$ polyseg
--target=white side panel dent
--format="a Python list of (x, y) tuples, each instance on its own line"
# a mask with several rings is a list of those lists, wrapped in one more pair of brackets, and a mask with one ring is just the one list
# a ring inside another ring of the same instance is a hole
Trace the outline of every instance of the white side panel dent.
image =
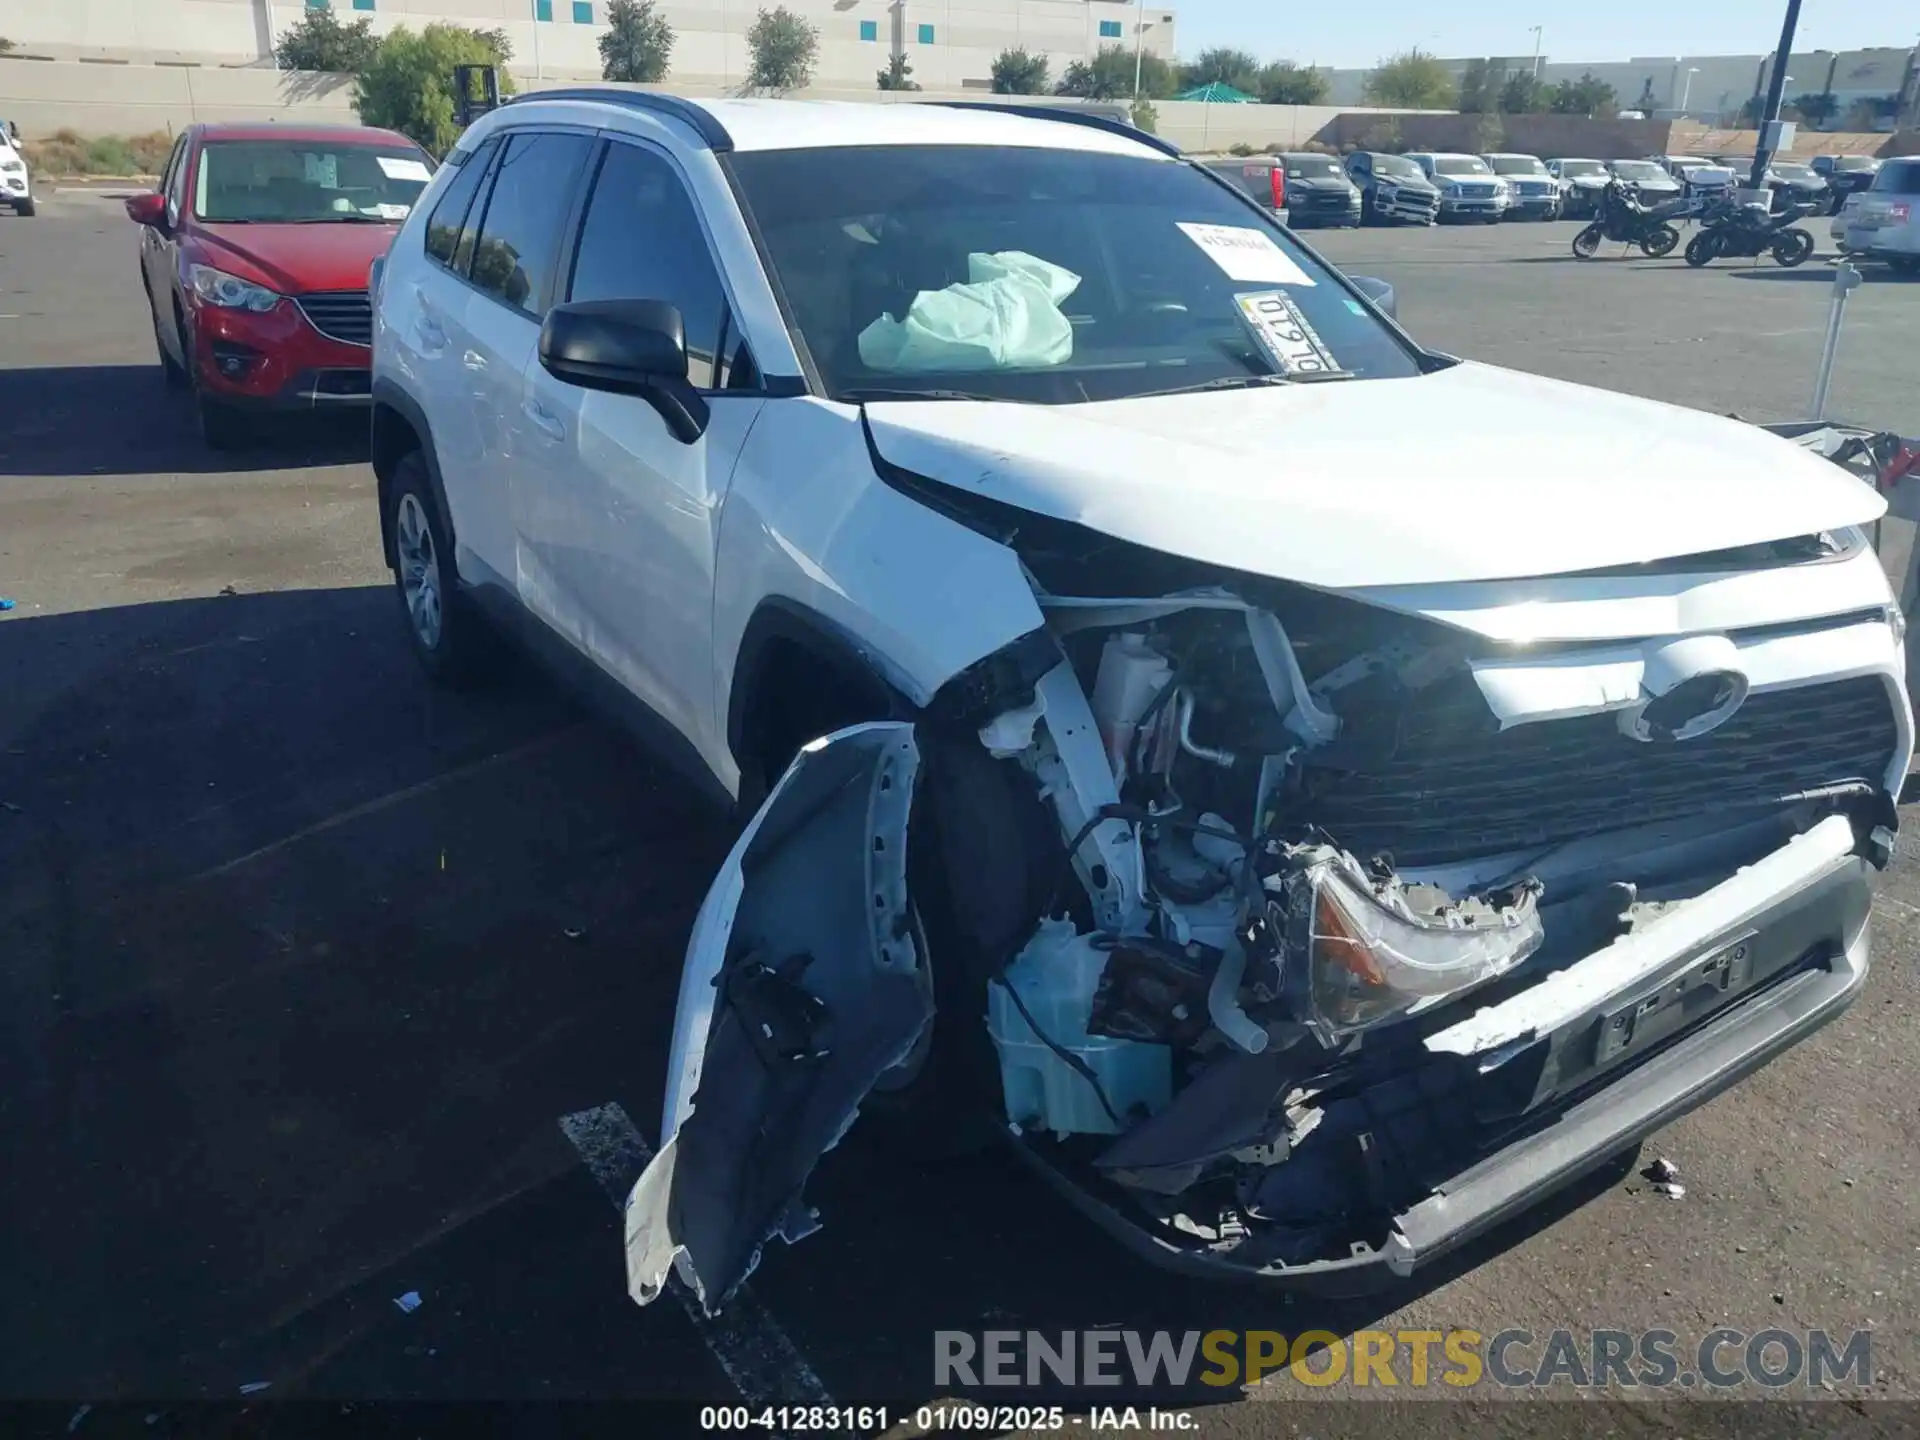
[[(721, 521), (714, 606), (715, 714), (728, 715), (735, 660), (752, 614), (764, 600), (783, 601), (812, 614), (853, 642), (881, 675), (914, 705), (923, 705), (951, 677), (1043, 624), (1043, 615), (1014, 552), (885, 485), (875, 473), (856, 408), (814, 399), (784, 399), (767, 405), (737, 464)], [(738, 792), (739, 765), (722, 743), (708, 759), (729, 789)]]

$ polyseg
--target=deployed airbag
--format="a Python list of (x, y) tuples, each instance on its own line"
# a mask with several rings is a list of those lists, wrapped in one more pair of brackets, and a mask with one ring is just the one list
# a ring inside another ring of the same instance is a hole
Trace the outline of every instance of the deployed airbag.
[(1058, 307), (1080, 285), (1079, 275), (1025, 252), (1009, 251), (992, 254), (976, 252), (969, 255), (969, 282), (918, 293), (901, 321), (886, 313), (862, 330), (857, 343), (862, 364), (879, 371), (976, 371), (1060, 365), (1072, 356), (1072, 325)]

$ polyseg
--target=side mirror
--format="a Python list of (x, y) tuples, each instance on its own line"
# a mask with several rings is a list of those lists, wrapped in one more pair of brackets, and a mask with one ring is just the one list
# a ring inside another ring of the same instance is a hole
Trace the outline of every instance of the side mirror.
[(158, 192), (144, 192), (125, 198), (123, 203), (129, 218), (138, 224), (164, 230), (166, 226), (166, 197)]
[(543, 366), (558, 379), (585, 388), (635, 396), (652, 405), (679, 441), (690, 444), (703, 434), (710, 416), (706, 400), (688, 383), (683, 321), (676, 307), (661, 301), (623, 299), (562, 304), (549, 312), (541, 329), (538, 351)]
[(1349, 282), (1389, 317), (1397, 319), (1397, 307), (1394, 287), (1387, 281), (1375, 277), (1347, 276)]

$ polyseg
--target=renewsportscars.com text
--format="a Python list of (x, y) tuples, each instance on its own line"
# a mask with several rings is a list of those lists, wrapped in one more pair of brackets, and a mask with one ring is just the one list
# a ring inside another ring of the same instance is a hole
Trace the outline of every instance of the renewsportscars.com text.
[(934, 1332), (933, 1383), (941, 1387), (1085, 1387), (1180, 1388), (1193, 1384), (1227, 1387), (1291, 1381), (1320, 1388), (1341, 1385), (1380, 1389), (1700, 1388), (1830, 1389), (1844, 1383), (1862, 1388), (1872, 1384), (1872, 1333), (1717, 1328), (1693, 1338), (1660, 1328), (1531, 1331), (1517, 1328), (1487, 1334), (1473, 1330), (1361, 1330), (1344, 1337), (1327, 1330), (1174, 1332), (1125, 1330)]

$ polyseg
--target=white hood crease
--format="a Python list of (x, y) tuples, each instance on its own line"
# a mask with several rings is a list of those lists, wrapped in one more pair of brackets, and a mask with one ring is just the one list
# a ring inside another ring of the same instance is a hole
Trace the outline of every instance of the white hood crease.
[(1869, 523), (1886, 511), (1880, 495), (1829, 462), (1752, 425), (1684, 408), (1468, 362), (1435, 374), (1054, 406), (991, 402), (886, 402), (867, 407), (875, 445), (889, 463), (963, 491), (1188, 559), (1328, 589), (1433, 585), (1547, 576), (1673, 558)]

